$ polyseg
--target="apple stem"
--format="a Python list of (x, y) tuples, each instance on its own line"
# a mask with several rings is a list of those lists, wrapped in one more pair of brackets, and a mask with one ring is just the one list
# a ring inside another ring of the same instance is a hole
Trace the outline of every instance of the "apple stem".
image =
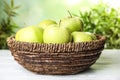
[(69, 10), (68, 11), (68, 12), (71, 18), (72, 18), (72, 16)]
[(60, 28), (61, 19), (59, 22), (59, 26)]

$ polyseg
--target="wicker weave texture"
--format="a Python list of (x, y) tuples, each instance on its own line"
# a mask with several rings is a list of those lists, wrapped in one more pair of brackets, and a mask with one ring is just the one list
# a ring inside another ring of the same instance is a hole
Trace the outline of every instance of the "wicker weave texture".
[(16, 41), (14, 38), (14, 36), (12, 36), (7, 39), (7, 43), (11, 52), (14, 57), (15, 60), (24, 67), (29, 70), (37, 73), (44, 74), (74, 74), (83, 71), (87, 69), (93, 64), (94, 64), (99, 57), (101, 53), (104, 48), (104, 46), (106, 38), (104, 36), (96, 35), (98, 39), (98, 40), (93, 41), (89, 42), (73, 43), (54, 44), (36, 43), (32, 43)]

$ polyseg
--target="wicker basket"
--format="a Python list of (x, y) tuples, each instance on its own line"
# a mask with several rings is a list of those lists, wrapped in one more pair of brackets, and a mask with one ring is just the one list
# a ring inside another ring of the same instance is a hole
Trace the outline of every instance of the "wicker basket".
[(72, 43), (54, 44), (36, 43), (23, 42), (17, 41), (14, 38), (14, 36), (12, 36), (7, 39), (7, 43), (11, 52), (14, 57), (15, 60), (24, 67), (29, 70), (33, 72), (39, 73), (42, 74), (74, 74), (83, 71), (87, 69), (93, 64), (94, 64), (99, 57), (101, 53), (101, 52), (104, 48), (104, 46), (106, 38), (104, 36), (96, 35), (98, 39), (98, 40), (93, 41), (89, 42)]

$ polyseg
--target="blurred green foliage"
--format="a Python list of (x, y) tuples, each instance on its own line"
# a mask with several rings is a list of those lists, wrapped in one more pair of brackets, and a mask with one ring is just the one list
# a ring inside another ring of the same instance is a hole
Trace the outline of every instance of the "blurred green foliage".
[(105, 48), (112, 49), (120, 49), (120, 12), (119, 12), (120, 10), (119, 10), (112, 8), (106, 4), (101, 2), (102, 3), (100, 3), (97, 5), (96, 5), (88, 11), (82, 12), (80, 10), (80, 14), (79, 15), (73, 14), (76, 16), (78, 16), (83, 20), (84, 24), (84, 31), (88, 31), (96, 34), (100, 34), (106, 36), (107, 38), (106, 44)]
[(3, 19), (2, 20), (0, 24), (0, 49), (7, 49), (8, 48), (6, 42), (7, 37), (8, 37), (14, 34), (16, 32), (13, 30), (16, 30), (14, 29), (18, 27), (16, 25), (12, 18), (16, 16), (18, 14), (14, 11), (20, 7), (18, 6), (14, 6), (14, 2), (15, 1), (11, 0), (11, 4), (10, 5), (4, 1), (4, 12), (6, 13), (7, 17)]
[[(36, 24), (36, 23), (40, 22), (40, 20), (52, 18), (54, 20), (58, 20), (64, 16), (67, 16), (67, 10), (71, 10), (69, 11), (76, 13), (73, 15), (78, 16), (83, 20), (84, 24), (84, 31), (88, 31), (94, 33), (104, 35), (107, 37), (106, 45), (105, 48), (114, 49), (112, 48), (119, 49), (120, 49), (120, 12), (119, 12), (120, 10), (115, 10), (117, 9), (111, 8), (107, 4), (101, 3), (99, 4), (94, 6), (92, 3), (93, 7), (90, 7), (90, 0), (82, 0), (82, 2), (77, 3), (73, 5), (73, 4), (71, 5), (66, 2), (63, 0), (62, 1), (56, 0), (54, 2), (47, 0), (33, 0), (29, 2), (29, 0), (16, 1), (15, 3), (18, 4), (21, 2), (23, 3), (19, 4), (23, 7), (19, 9), (18, 10), (19, 6), (14, 6), (14, 2), (13, 0), (9, 3), (10, 0), (6, 0), (7, 2), (4, 1), (4, 4), (2, 4), (2, 0), (0, 0), (0, 21), (0, 49), (7, 49), (6, 41), (7, 37), (11, 36), (11, 35), (15, 34), (16, 29), (18, 29), (18, 24), (20, 27), (24, 27), (24, 23), (26, 23), (28, 25)], [(79, 9), (81, 10), (79, 15), (76, 15)], [(20, 14), (19, 13), (18, 17), (16, 12), (19, 12)], [(2, 12), (2, 7), (5, 10), (3, 11)], [(86, 9), (87, 7), (87, 11)], [(83, 12), (82, 10), (83, 8)], [(17, 22), (17, 26), (16, 24)]]

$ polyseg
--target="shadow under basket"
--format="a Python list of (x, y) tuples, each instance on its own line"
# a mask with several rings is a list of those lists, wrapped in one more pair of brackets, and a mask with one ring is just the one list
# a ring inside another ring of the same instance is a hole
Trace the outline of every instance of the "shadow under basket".
[(94, 40), (89, 42), (71, 43), (73, 42), (68, 43), (58, 44), (54, 44), (38, 43), (34, 43), (24, 42), (16, 41), (14, 37), (15, 36), (12, 36), (7, 39), (7, 43), (11, 52), (14, 57), (15, 60), (24, 67), (29, 70), (33, 72), (35, 72), (41, 74), (75, 74), (83, 71), (87, 69), (93, 64), (94, 64), (99, 57), (101, 53), (104, 48), (105, 41), (106, 41), (106, 36), (96, 35), (97, 36), (97, 40)]

